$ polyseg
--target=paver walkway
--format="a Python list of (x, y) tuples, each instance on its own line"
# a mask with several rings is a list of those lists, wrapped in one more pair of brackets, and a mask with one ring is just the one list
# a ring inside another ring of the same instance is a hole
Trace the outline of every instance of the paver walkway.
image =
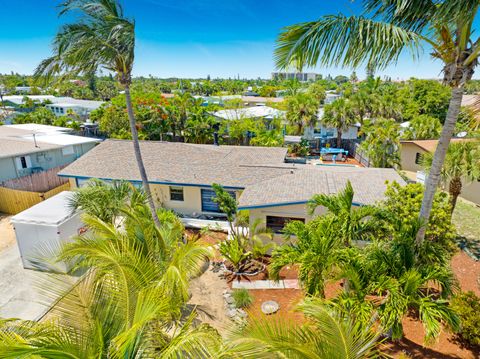
[(244, 281), (239, 281), (241, 282), (236, 281), (232, 282), (232, 289), (247, 289), (251, 290), (260, 289), (300, 289), (299, 282), (297, 279), (286, 279), (284, 280), (275, 281), (271, 280), (266, 280)]

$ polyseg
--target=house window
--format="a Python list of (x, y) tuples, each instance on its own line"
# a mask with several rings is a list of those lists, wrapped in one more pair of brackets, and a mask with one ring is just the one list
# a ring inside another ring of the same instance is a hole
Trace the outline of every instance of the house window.
[(16, 164), (18, 169), (24, 169), (31, 168), (32, 166), (30, 156), (22, 156), (16, 158)]
[(275, 233), (282, 233), (284, 228), (286, 224), (292, 221), (300, 221), (304, 223), (306, 219), (302, 218), (285, 217), (273, 216), (267, 216), (266, 219), (266, 227), (270, 229)]
[(170, 187), (170, 200), (175, 201), (184, 201), (184, 194), (183, 187)]
[(415, 164), (420, 164), (421, 162), (421, 160), (422, 154), (417, 152), (415, 158)]

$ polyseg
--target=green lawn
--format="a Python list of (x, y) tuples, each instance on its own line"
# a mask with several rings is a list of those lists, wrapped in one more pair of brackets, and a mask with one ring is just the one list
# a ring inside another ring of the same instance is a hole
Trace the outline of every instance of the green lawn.
[(476, 256), (480, 258), (480, 208), (459, 198), (453, 217), (453, 222), (457, 229), (459, 235), (461, 239)]

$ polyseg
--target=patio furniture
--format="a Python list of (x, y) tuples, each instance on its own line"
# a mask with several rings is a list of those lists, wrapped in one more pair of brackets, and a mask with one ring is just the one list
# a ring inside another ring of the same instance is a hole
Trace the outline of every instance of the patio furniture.
[(280, 308), (279, 304), (275, 301), (271, 300), (273, 301), (267, 301), (263, 303), (262, 302), (261, 308), (262, 312), (267, 315), (270, 315), (276, 313), (279, 309)]

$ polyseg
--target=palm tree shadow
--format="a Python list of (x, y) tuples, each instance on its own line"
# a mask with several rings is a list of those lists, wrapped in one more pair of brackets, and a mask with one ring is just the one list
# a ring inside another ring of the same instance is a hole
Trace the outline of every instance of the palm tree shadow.
[(205, 317), (211, 320), (213, 320), (217, 318), (209, 312), (205, 306), (193, 304), (188, 304), (188, 303), (182, 308), (181, 313), (181, 315), (180, 322), (185, 322), (189, 319), (193, 312), (194, 312), (198, 313), (193, 322), (195, 325), (199, 325), (203, 322), (200, 317)]
[[(460, 359), (465, 357), (462, 355), (448, 354), (442, 353), (434, 349), (428, 348), (414, 342), (404, 337), (402, 340), (393, 343), (389, 346), (388, 353), (395, 356), (401, 354), (407, 354), (409, 358), (416, 359), (416, 358), (429, 359)], [(477, 357), (478, 353), (478, 348), (474, 348), (461, 346), (462, 348), (467, 350), (471, 353), (473, 358)]]
[(457, 236), (456, 241), (457, 242), (459, 247), (475, 260), (479, 261), (480, 259), (480, 241), (469, 238), (462, 236)]

